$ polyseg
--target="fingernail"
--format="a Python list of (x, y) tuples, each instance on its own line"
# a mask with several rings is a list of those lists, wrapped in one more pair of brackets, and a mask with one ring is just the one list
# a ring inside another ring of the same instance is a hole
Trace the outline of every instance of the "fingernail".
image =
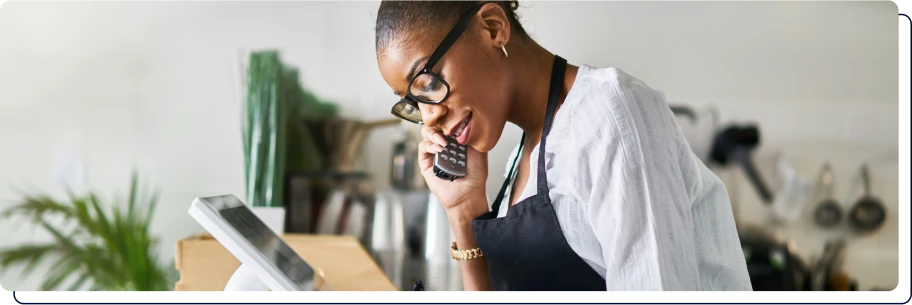
[(447, 144), (445, 138), (442, 136), (444, 135), (436, 134), (434, 138), (436, 143), (442, 146), (448, 145)]
[(443, 151), (444, 150), (442, 146), (440, 145), (435, 144), (433, 147), (434, 150), (439, 153)]

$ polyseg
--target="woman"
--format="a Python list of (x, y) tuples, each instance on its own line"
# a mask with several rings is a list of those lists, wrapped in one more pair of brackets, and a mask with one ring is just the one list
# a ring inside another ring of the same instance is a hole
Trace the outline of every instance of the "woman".
[[(721, 181), (698, 160), (681, 134), (661, 93), (619, 70), (567, 65), (566, 61), (540, 46), (524, 30), (515, 13), (517, 2), (439, 2), (383, 1), (377, 14), (376, 49), (381, 76), (401, 99), (393, 108), (393, 115), (423, 125), (419, 164), (429, 187), (444, 206), (455, 235), (453, 257), (460, 260), (465, 289), (476, 290), (751, 290), (727, 194)], [(488, 176), (487, 153), (497, 144), (507, 121), (522, 127), (525, 134), (508, 165), (505, 183), (494, 202), (488, 203), (484, 184)], [(433, 158), (447, 146), (446, 135), (467, 146), (466, 176), (452, 181), (435, 177)]]

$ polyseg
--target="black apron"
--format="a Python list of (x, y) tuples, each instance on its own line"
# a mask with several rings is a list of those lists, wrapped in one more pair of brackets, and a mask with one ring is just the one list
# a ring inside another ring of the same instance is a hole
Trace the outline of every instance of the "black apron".
[(572, 250), (563, 234), (549, 196), (545, 163), (545, 154), (546, 138), (550, 130), (563, 82), (567, 61), (556, 55), (551, 76), (548, 102), (537, 162), (537, 194), (520, 202), (509, 208), (505, 217), (497, 218), (499, 208), (512, 177), (517, 162), (520, 158), (525, 135), (521, 139), (519, 152), (513, 161), (510, 171), (497, 197), (492, 205), (492, 211), (482, 215), (473, 220), (472, 224), (477, 243), (487, 262), (488, 273), (494, 290), (508, 290), (531, 291), (535, 290), (556, 291), (587, 290), (606, 290), (605, 280), (589, 265)]

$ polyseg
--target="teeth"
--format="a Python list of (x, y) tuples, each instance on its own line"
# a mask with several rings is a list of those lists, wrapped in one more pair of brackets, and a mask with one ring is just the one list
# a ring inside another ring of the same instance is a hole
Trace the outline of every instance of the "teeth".
[(466, 122), (464, 121), (457, 127), (457, 131), (455, 132), (455, 136), (460, 136), (462, 132), (463, 132), (466, 125)]

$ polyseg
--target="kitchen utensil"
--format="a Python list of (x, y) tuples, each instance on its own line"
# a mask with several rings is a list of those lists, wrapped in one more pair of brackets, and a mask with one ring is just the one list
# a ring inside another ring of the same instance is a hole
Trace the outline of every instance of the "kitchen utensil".
[(779, 188), (772, 204), (773, 219), (781, 223), (786, 223), (795, 220), (800, 215), (809, 199), (812, 188), (811, 184), (800, 177), (794, 167), (790, 164), (785, 156), (780, 154), (777, 159), (777, 168), (781, 183), (781, 187)]
[(343, 230), (343, 234), (353, 236), (361, 240), (364, 238), (364, 233), (366, 229), (367, 213), (368, 215), (366, 204), (360, 200), (353, 200), (348, 209), (346, 217), (345, 226)]
[[(287, 183), (286, 189), (289, 199), (285, 206), (287, 210), (286, 217), (286, 232), (293, 233), (316, 233), (318, 219), (328, 210), (324, 209), (332, 198), (332, 194), (338, 190), (350, 191), (356, 185), (370, 185), (370, 176), (363, 172), (347, 172), (315, 171), (313, 172), (301, 172), (289, 173), (286, 179)], [(367, 212), (369, 215), (372, 200), (370, 191), (357, 190), (349, 193), (360, 199), (367, 207)], [(336, 229), (339, 223), (347, 221), (347, 215), (342, 220), (336, 220)], [(346, 215), (346, 209), (344, 205), (340, 215)]]
[(759, 129), (752, 124), (747, 126), (730, 126), (724, 129), (717, 134), (714, 140), (711, 151), (711, 159), (721, 165), (725, 165), (732, 160), (740, 164), (745, 173), (764, 203), (771, 204), (773, 199), (773, 195), (762, 178), (755, 166), (751, 156), (751, 152), (759, 144), (760, 138)]
[(815, 221), (820, 227), (827, 228), (831, 228), (840, 222), (842, 217), (842, 210), (839, 204), (834, 198), (833, 194), (834, 190), (834, 175), (830, 164), (826, 162), (823, 168), (818, 183), (824, 194), (824, 199), (815, 207), (813, 216)]
[(420, 280), (415, 282), (411, 290), (414, 291), (424, 291), (424, 287), (422, 282)]
[(332, 191), (328, 198), (324, 203), (321, 209), (319, 218), (318, 218), (315, 232), (318, 234), (337, 234), (337, 226), (343, 211), (345, 205), (346, 193), (344, 189), (339, 188)]
[(305, 177), (291, 175), (288, 179), (288, 187), (285, 189), (289, 192), (288, 203), (285, 207), (286, 211), (285, 231), (293, 233), (311, 233), (314, 218), (313, 213), (314, 210), (313, 205), (315, 201), (311, 194), (311, 180)]
[(754, 227), (744, 229), (739, 235), (753, 291), (787, 291), (806, 290), (810, 285), (810, 275), (804, 263), (790, 247), (787, 243), (776, 240), (769, 232), (760, 228)]
[(393, 187), (399, 190), (417, 190), (426, 188), (426, 184), (422, 176), (417, 162), (418, 158), (417, 147), (420, 139), (413, 127), (416, 125), (403, 120), (399, 137), (394, 144), (391, 162), (390, 180)]
[(856, 202), (850, 211), (849, 216), (850, 223), (857, 233), (870, 233), (879, 229), (886, 219), (886, 210), (880, 199), (871, 195), (870, 184), (870, 180), (868, 167), (865, 163), (861, 169), (861, 176), (864, 189), (864, 193)]
[(368, 122), (357, 122), (352, 133), (351, 146), (346, 151), (346, 160), (347, 164), (354, 164), (363, 145), (364, 140), (368, 133), (378, 128), (383, 127), (390, 126), (403, 123), (401, 119), (389, 119), (388, 120), (384, 120)]
[(693, 122), (697, 120), (696, 114), (693, 110), (693, 109), (687, 106), (679, 106), (669, 105), (670, 110), (677, 116), (679, 116), (678, 115), (687, 117), (691, 122)]
[(375, 129), (382, 127), (400, 124), (402, 120), (396, 119), (391, 119), (368, 122), (348, 119), (335, 118), (324, 120), (324, 135), (328, 140), (326, 141), (330, 158), (331, 169), (335, 171), (346, 172), (352, 170), (362, 148), (364, 140), (369, 132)]
[(820, 291), (848, 291), (857, 290), (857, 285), (854, 279), (851, 279), (842, 269), (845, 258), (845, 253), (846, 243), (844, 239), (840, 239), (833, 241), (828, 241), (824, 247), (823, 253), (815, 265), (812, 273), (811, 290)]
[(366, 202), (373, 202), (373, 195), (372, 185), (366, 180), (352, 180), (343, 182), (345, 191), (345, 198), (343, 208), (337, 221), (335, 228), (336, 234), (350, 235), (356, 237), (363, 245), (367, 240), (363, 234), (366, 225), (368, 212)]
[(717, 133), (719, 127), (718, 118), (718, 110), (710, 106), (695, 108), (689, 106), (677, 105), (675, 106), (670, 106), (672, 113), (678, 118), (687, 118), (677, 120), (678, 126), (688, 143), (690, 147), (700, 160), (706, 164), (712, 163), (711, 154), (711, 149), (713, 145), (713, 139)]

